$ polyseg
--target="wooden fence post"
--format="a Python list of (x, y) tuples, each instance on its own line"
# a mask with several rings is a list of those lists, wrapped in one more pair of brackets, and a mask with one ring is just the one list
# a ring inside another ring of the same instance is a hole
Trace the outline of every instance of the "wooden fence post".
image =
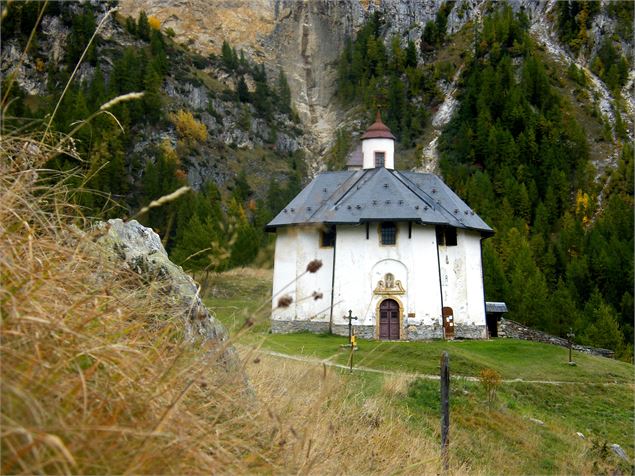
[(441, 412), (441, 451), (443, 471), (447, 472), (449, 468), (448, 452), (450, 420), (449, 415), (450, 380), (449, 375), (449, 358), (448, 353), (444, 351), (441, 356), (440, 375)]

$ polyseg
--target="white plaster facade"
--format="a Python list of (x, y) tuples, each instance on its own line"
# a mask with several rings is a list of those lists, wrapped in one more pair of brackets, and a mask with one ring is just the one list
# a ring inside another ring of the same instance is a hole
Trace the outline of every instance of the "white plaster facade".
[[(330, 315), (331, 287), (333, 256), (333, 248), (321, 248), (320, 243), (320, 227), (314, 226), (289, 227), (278, 230), (276, 238), (274, 271), (273, 276), (273, 306), (272, 319), (279, 320), (300, 320), (329, 323)], [(316, 259), (322, 260), (322, 267), (315, 273), (305, 273), (308, 263)], [(293, 298), (293, 302), (287, 307), (278, 307), (277, 303), (280, 296), (289, 296)], [(314, 293), (321, 293), (322, 297), (318, 300), (313, 297)]]
[[(300, 330), (331, 331), (338, 334), (346, 334), (348, 321), (345, 317), (350, 309), (358, 319), (352, 323), (355, 328), (364, 328), (364, 337), (379, 337), (378, 312), (380, 301), (392, 298), (400, 304), (401, 340), (443, 336), (442, 311), (443, 306), (453, 308), (457, 337), (461, 337), (460, 327), (469, 326), (471, 332), (463, 337), (485, 338), (485, 311), (481, 259), (481, 237), (479, 232), (459, 230), (456, 246), (437, 246), (435, 226), (399, 222), (396, 245), (381, 245), (378, 223), (369, 223), (368, 239), (366, 239), (366, 224), (336, 226), (336, 242), (333, 248), (320, 247), (320, 229), (316, 227), (292, 227), (281, 229), (277, 233), (273, 286), (272, 321), (276, 330), (275, 322), (296, 322)], [(390, 272), (402, 285), (404, 293), (386, 294), (376, 293), (378, 282)], [(315, 274), (305, 273), (307, 264), (314, 259), (322, 260), (323, 266)], [(284, 295), (292, 296), (293, 302), (288, 308), (277, 307), (278, 298)], [(331, 318), (331, 284), (333, 284), (333, 310)], [(321, 293), (322, 299), (314, 300), (314, 293)], [(315, 325), (303, 327), (301, 322), (309, 322)], [(423, 331), (436, 328), (437, 334)]]

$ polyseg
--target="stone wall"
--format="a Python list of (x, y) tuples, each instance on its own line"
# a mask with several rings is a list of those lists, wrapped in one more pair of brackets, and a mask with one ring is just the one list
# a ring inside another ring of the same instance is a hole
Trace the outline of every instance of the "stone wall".
[[(307, 320), (295, 320), (291, 321), (277, 320), (271, 320), (271, 333), (282, 334), (300, 332), (325, 333), (329, 332), (329, 322), (318, 322)], [(405, 336), (404, 340), (412, 341), (421, 340), (443, 339), (443, 327), (439, 324), (431, 325), (407, 325), (403, 331)], [(466, 324), (456, 324), (456, 338), (473, 339), (483, 339), (486, 334), (486, 326), (482, 326)], [(353, 325), (353, 332), (358, 338), (370, 340), (376, 339), (376, 329), (374, 325)], [(333, 335), (348, 336), (348, 325), (333, 325)]]
[(487, 335), (486, 329), (486, 325), (480, 325), (460, 323), (455, 323), (455, 338), (472, 339), (485, 339)]
[[(375, 338), (375, 326), (371, 325), (353, 325), (353, 329), (354, 335), (358, 337), (358, 338), (371, 340)], [(333, 325), (333, 333), (337, 335), (344, 336), (348, 336), (348, 325)]]
[(300, 332), (325, 333), (329, 332), (329, 322), (319, 322), (307, 320), (295, 320), (291, 321), (273, 320), (271, 322), (271, 332), (277, 334), (284, 334)]
[(443, 339), (443, 326), (439, 324), (434, 324), (432, 325), (410, 325), (406, 326), (406, 340), (420, 340)]
[[(501, 318), (498, 324), (498, 333), (499, 337), (513, 338), (532, 341), (545, 343), (565, 347), (569, 346), (567, 339), (551, 335), (544, 332), (533, 329), (511, 320)], [(575, 344), (571, 347), (578, 352), (612, 358), (614, 355), (614, 351)]]

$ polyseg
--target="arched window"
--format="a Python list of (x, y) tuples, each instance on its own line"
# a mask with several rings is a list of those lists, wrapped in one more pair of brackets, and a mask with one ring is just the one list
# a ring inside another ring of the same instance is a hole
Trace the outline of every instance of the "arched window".
[(396, 240), (397, 228), (395, 222), (382, 222), (380, 226), (381, 236), (381, 245), (396, 245)]

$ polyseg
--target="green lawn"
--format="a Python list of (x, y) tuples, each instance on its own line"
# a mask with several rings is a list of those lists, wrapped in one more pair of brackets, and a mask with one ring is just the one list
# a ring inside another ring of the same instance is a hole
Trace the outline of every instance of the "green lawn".
[[(631, 469), (615, 457), (608, 448), (613, 443), (619, 444), (632, 459), (634, 454), (633, 431), (634, 424), (633, 389), (632, 385), (583, 385), (575, 384), (553, 385), (518, 383), (500, 385), (496, 399), (490, 407), (483, 389), (478, 382), (459, 381), (451, 384), (451, 417), (455, 435), (462, 444), (454, 445), (457, 456), (463, 461), (479, 461), (479, 465), (487, 473), (501, 471), (501, 467), (483, 458), (482, 454), (501, 454), (506, 460), (505, 474), (544, 474), (561, 472), (563, 467), (570, 473), (577, 473), (576, 465), (581, 458), (590, 459), (598, 464), (597, 473), (604, 473), (599, 467), (619, 465), (626, 474)], [(401, 403), (421, 424), (433, 427), (437, 424), (439, 412), (439, 388), (437, 382), (419, 379), (411, 385), (407, 397)], [(584, 440), (576, 436), (578, 431), (585, 436)], [(543, 421), (542, 426), (529, 418)], [(568, 454), (572, 461), (567, 461)]]
[[(452, 375), (477, 376), (482, 369), (489, 368), (497, 370), (504, 379), (540, 380), (570, 382), (609, 383), (634, 383), (633, 366), (623, 362), (574, 352), (573, 356), (576, 366), (568, 366), (568, 350), (562, 347), (511, 339), (495, 339), (486, 341), (444, 341), (406, 342), (358, 341), (359, 348), (354, 357), (354, 365), (392, 371), (425, 374), (438, 374), (440, 354), (444, 351), (449, 352)], [(241, 338), (243, 343), (260, 342), (263, 348), (282, 353), (327, 359), (337, 363), (346, 364), (350, 354), (339, 346), (347, 342), (345, 337), (304, 333), (284, 335), (262, 334), (257, 331)]]

